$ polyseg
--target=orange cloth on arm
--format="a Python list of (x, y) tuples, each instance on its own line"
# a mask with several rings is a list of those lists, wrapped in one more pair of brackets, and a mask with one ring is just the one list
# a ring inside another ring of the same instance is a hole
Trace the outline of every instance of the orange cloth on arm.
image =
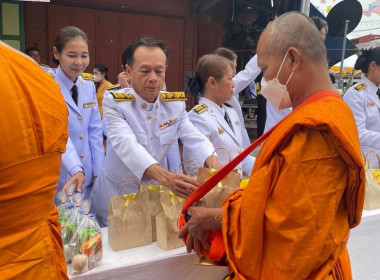
[(0, 111), (2, 115), (0, 123), (0, 134), (2, 138), (0, 142), (0, 269), (1, 279), (68, 279), (66, 272), (66, 266), (63, 254), (57, 210), (53, 202), (59, 176), (61, 161), (61, 155), (65, 150), (68, 134), (67, 128), (68, 122), (68, 110), (58, 87), (52, 79), (36, 64), (4, 46), (0, 46), (0, 74), (1, 78), (0, 89), (2, 100), (0, 104)]
[(108, 81), (107, 81), (101, 85), (100, 84), (98, 89), (97, 90), (96, 95), (99, 111), (102, 118), (103, 112), (102, 105), (102, 101), (104, 97), (104, 94), (108, 87), (113, 86), (111, 85), (113, 84)]
[(250, 180), (246, 188), (237, 190), (224, 202), (223, 225), (223, 236), (231, 272), (235, 273), (235, 279), (277, 279), (352, 279), (346, 246), (349, 229), (360, 222), (364, 195), (364, 173), (357, 131), (352, 113), (343, 100), (335, 97), (328, 97), (308, 104), (290, 114), (270, 135), (263, 146), (254, 166)]

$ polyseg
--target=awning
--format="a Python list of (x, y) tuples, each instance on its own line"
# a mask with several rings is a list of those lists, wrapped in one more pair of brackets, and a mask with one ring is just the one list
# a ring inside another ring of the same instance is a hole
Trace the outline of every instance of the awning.
[[(334, 38), (327, 34), (326, 37), (325, 44), (327, 51), (327, 55), (329, 66), (331, 66), (341, 61), (343, 42), (343, 38), (337, 38), (339, 39)], [(346, 43), (345, 58), (346, 58), (354, 54), (355, 54), (356, 46), (350, 41), (346, 38), (345, 37)], [(313, 4), (310, 4), (310, 17), (313, 16), (317, 16), (325, 20), (327, 20), (326, 19), (323, 14), (318, 11)]]

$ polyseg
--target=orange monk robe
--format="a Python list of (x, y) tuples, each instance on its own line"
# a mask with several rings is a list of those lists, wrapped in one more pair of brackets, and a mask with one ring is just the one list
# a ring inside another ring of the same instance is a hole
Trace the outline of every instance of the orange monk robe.
[(1, 79), (0, 88), (1, 95), (0, 110), (1, 117), (0, 122), (0, 234), (0, 279), (68, 279), (66, 272), (66, 266), (63, 254), (57, 210), (53, 202), (59, 176), (61, 161), (61, 155), (65, 150), (68, 134), (68, 111), (57, 84), (36, 64), (4, 46), (0, 46), (0, 75)]
[(346, 246), (350, 228), (355, 226), (360, 222), (364, 195), (364, 174), (359, 142), (355, 122), (351, 111), (341, 98), (328, 97), (306, 105), (294, 111), (272, 132), (263, 146), (254, 166), (250, 180), (246, 188), (236, 191), (224, 202), (223, 223), (223, 236), (230, 268), (230, 272), (234, 271), (236, 279), (280, 280), (285, 279), (351, 279), (351, 272)]

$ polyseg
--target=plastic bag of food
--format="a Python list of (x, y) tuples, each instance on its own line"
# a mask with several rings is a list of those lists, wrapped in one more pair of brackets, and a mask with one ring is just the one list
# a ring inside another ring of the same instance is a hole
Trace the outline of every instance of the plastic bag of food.
[(86, 200), (82, 202), (82, 207), (84, 214), (84, 216), (80, 224), (77, 229), (74, 233), (70, 241), (71, 257), (72, 260), (71, 265), (71, 269), (69, 273), (70, 276), (79, 274), (87, 271), (95, 266), (102, 258), (103, 253), (102, 248), (102, 238), (100, 226), (93, 215), (89, 215), (90, 205), (90, 200)]

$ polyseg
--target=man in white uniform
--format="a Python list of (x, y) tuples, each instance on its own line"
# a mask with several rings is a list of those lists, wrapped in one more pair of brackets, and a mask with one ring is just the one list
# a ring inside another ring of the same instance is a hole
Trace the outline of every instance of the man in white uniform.
[[(196, 129), (189, 120), (185, 107), (185, 94), (179, 95), (160, 93), (165, 80), (165, 73), (167, 62), (167, 53), (163, 42), (154, 40), (150, 38), (143, 38), (134, 42), (129, 47), (127, 65), (127, 71), (134, 89), (124, 89), (119, 92), (106, 93), (103, 102), (103, 109), (107, 124), (108, 145), (104, 166), (95, 184), (91, 196), (93, 208), (102, 227), (107, 225), (108, 207), (110, 197), (119, 195), (118, 190), (118, 183), (123, 179), (130, 179), (142, 183), (153, 180), (167, 187), (177, 195), (185, 198), (192, 193), (200, 183), (182, 174), (174, 174), (163, 168), (167, 154), (172, 144), (180, 138), (184, 146), (192, 150), (200, 166), (206, 166), (218, 169), (222, 168), (216, 156), (212, 156), (214, 149), (210, 141)], [(130, 193), (137, 192), (137, 186), (130, 186), (126, 191)]]

